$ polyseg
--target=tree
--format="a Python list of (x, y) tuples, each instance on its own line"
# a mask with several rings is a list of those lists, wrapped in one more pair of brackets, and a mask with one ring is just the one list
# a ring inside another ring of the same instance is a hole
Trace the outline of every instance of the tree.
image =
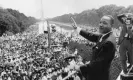
[(32, 17), (28, 17), (24, 15), (25, 14), (18, 12), (20, 11), (9, 9), (4, 9), (0, 7), (0, 36), (5, 32), (7, 31), (15, 34), (19, 32), (23, 32), (24, 31), (32, 24), (36, 22), (38, 21), (36, 19)]
[(98, 9), (96, 9), (86, 10), (80, 13), (71, 14), (67, 14), (55, 17), (50, 19), (52, 21), (67, 23), (71, 23), (70, 16), (73, 16), (75, 20), (78, 24), (85, 25), (93, 26), (94, 27), (98, 26), (100, 18), (105, 15), (111, 15), (113, 16), (115, 20), (114, 27), (116, 27), (116, 28), (120, 26), (121, 25), (117, 18), (118, 13), (119, 14), (126, 13), (130, 12), (133, 13), (133, 5), (130, 6), (126, 8), (122, 6), (118, 6), (111, 4), (112, 5), (107, 5), (103, 6)]

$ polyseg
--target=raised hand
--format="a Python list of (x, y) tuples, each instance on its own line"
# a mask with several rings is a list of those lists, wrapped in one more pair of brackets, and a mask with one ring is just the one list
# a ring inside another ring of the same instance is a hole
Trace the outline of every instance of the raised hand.
[(74, 19), (71, 17), (71, 19), (73, 22), (72, 27), (75, 29), (77, 29), (77, 25)]
[(72, 24), (73, 29), (77, 29), (77, 26), (74, 24)]

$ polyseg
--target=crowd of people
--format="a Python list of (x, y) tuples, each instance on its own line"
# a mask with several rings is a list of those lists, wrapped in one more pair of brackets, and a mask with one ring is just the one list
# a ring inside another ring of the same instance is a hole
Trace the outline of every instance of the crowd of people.
[[(19, 33), (11, 36), (7, 36), (5, 33), (0, 39), (0, 80), (61, 80), (69, 75), (75, 71), (73, 67), (74, 63), (75, 64), (83, 65), (82, 57), (81, 56), (77, 54), (77, 50), (73, 51), (70, 55), (70, 51), (68, 47), (67, 46), (70, 40), (71, 41), (72, 41), (80, 43), (87, 43), (87, 40), (84, 39), (80, 37), (73, 37), (76, 35), (67, 36), (69, 37), (65, 36), (68, 34), (62, 34), (57, 32), (51, 33), (51, 45), (49, 48), (48, 41), (48, 35), (46, 34), (37, 35), (37, 33), (33, 31), (29, 32), (25, 32), (22, 34)], [(83, 78), (80, 73), (76, 73), (78, 72), (75, 73), (66, 80), (83, 80)], [(98, 30), (90, 30), (90, 31), (94, 32), (92, 31), (96, 32)], [(88, 44), (92, 44), (91, 42)]]
[[(69, 49), (65, 46), (67, 45), (67, 41), (71, 41), (69, 40), (71, 39), (57, 32), (51, 35), (51, 46), (49, 50), (48, 43), (48, 35), (46, 34), (37, 35), (35, 31), (34, 33), (33, 31), (31, 32), (25, 32), (22, 34), (19, 33), (12, 36), (7, 36), (5, 33), (0, 39), (0, 75), (1, 73), (0, 78), (2, 80), (61, 80), (74, 71), (73, 68), (71, 68), (73, 63), (80, 64), (82, 63), (82, 59), (78, 54), (77, 56), (76, 52), (75, 50), (75, 54), (69, 54)], [(73, 75), (67, 80), (81, 80), (81, 79), (77, 73)], [(77, 38), (73, 39), (70, 40), (75, 40), (81, 42), (83, 40), (77, 40)], [(66, 45), (63, 45), (63, 42), (66, 42)]]

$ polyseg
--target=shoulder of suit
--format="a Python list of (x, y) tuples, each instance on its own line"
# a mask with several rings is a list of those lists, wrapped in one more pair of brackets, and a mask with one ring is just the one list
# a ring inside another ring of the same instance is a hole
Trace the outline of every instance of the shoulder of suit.
[(106, 39), (107, 42), (111, 42), (116, 48), (116, 36), (115, 38), (114, 34), (112, 34)]

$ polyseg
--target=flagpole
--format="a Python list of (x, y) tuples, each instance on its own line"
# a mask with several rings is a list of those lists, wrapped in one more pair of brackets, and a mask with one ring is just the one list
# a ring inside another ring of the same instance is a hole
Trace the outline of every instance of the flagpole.
[[(47, 24), (48, 36), (48, 50), (50, 53), (51, 44), (50, 35), (51, 37), (50, 32), (50, 26), (48, 20), (46, 20)], [(43, 13), (44, 15), (43, 8), (43, 1), (41, 0), (42, 13), (42, 17), (43, 29), (44, 31), (44, 16)]]
[(62, 30), (62, 26), (61, 28), (61, 44), (63, 44), (63, 39), (62, 34), (63, 36)]
[(47, 24), (48, 36), (48, 48), (50, 53), (51, 45), (51, 39), (50, 35), (51, 37), (50, 32), (50, 28), (49, 21), (47, 19)]

